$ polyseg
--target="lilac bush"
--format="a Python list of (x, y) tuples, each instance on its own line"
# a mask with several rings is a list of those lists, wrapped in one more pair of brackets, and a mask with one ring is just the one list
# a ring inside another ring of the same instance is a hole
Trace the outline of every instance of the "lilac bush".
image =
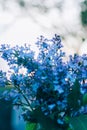
[[(67, 130), (70, 126), (69, 121), (67, 121), (70, 117), (74, 117), (86, 112), (85, 110), (86, 106), (86, 102), (84, 105), (83, 98), (87, 91), (86, 84), (87, 86), (87, 55), (84, 55), (80, 56), (76, 54), (73, 56), (69, 56), (69, 60), (68, 61), (64, 61), (65, 56), (66, 58), (65, 52), (61, 51), (63, 46), (61, 42), (60, 36), (56, 35), (51, 39), (47, 39), (42, 36), (40, 37), (36, 43), (37, 46), (39, 50), (39, 53), (37, 57), (35, 57), (35, 52), (31, 50), (29, 45), (25, 44), (26, 45), (18, 47), (20, 46), (11, 47), (8, 45), (4, 44), (0, 46), (0, 54), (3, 59), (6, 60), (9, 66), (10, 70), (10, 77), (6, 79), (6, 75), (2, 74), (2, 70), (0, 73), (0, 82), (1, 86), (6, 87), (5, 83), (7, 83), (11, 86), (9, 91), (6, 90), (2, 95), (6, 100), (12, 100), (13, 104), (14, 105), (22, 108), (23, 112), (22, 115), (24, 119), (24, 120), (36, 123), (39, 123), (47, 130), (46, 126), (44, 122), (48, 122), (48, 128), (51, 130)], [(26, 71), (23, 74), (22, 69)]]

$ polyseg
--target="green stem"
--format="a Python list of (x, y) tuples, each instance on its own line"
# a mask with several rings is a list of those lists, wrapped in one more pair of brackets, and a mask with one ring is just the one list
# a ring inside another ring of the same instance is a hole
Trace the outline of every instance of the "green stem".
[(18, 93), (22, 93), (21, 94), (25, 100), (32, 111), (33, 111), (33, 108), (32, 108), (30, 103), (26, 96), (25, 95), (22, 90), (19, 90), (21, 89), (17, 86), (14, 87), (20, 92)]

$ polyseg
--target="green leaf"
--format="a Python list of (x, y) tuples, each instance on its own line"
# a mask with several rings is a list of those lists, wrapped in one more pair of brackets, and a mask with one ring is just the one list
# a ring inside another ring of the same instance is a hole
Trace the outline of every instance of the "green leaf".
[(81, 102), (81, 94), (80, 89), (80, 85), (78, 81), (79, 80), (76, 80), (71, 90), (70, 91), (70, 92), (68, 96), (68, 104), (69, 108), (72, 108), (74, 110), (78, 110), (81, 104), (79, 104), (79, 99)]
[[(34, 110), (32, 114), (32, 117), (37, 120), (37, 121), (39, 125), (39, 130), (61, 130), (58, 125), (57, 122), (49, 117), (45, 116), (43, 112), (42, 113), (41, 108), (38, 108)], [(38, 126), (37, 124), (37, 128), (38, 130)], [(29, 128), (29, 130), (30, 130), (30, 129)]]
[(82, 115), (80, 116), (71, 118), (70, 121), (70, 123), (73, 129), (71, 130), (87, 130), (87, 115)]
[(37, 128), (37, 124), (35, 123), (27, 122), (26, 125), (26, 130), (36, 130)]
[(87, 105), (87, 93), (83, 95), (83, 105)]

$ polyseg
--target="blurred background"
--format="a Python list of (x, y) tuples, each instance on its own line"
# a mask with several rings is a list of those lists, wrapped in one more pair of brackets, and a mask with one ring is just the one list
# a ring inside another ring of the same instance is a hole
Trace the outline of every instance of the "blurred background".
[[(87, 0), (40, 0), (0, 0), (0, 44), (9, 44), (13, 46), (17, 44), (20, 45), (22, 45), (26, 43), (31, 44), (33, 49), (35, 50), (34, 42), (35, 42), (40, 35), (43, 35), (49, 38), (53, 37), (54, 34), (58, 34), (61, 36), (63, 44), (64, 44), (64, 51), (66, 51), (67, 55), (75, 53), (81, 54), (86, 53), (87, 42), (87, 32), (86, 34), (87, 26)], [(2, 61), (1, 59), (0, 68), (2, 69), (6, 69), (6, 65), (2, 66)]]
[[(35, 47), (34, 43), (40, 35), (44, 35), (48, 38), (50, 38), (54, 36), (54, 34), (58, 34), (61, 36), (63, 44), (64, 44), (64, 51), (65, 51), (67, 55), (77, 53), (81, 55), (84, 53), (87, 53), (87, 0), (0, 0), (0, 44), (10, 44), (11, 46), (18, 45), (22, 45), (26, 43), (31, 44), (33, 49), (36, 50)], [(8, 67), (5, 62), (4, 63), (2, 59), (0, 59), (0, 69), (6, 70), (9, 68)], [(14, 113), (13, 115), (14, 121), (13, 121), (19, 129), (19, 125), (21, 126), (19, 122), (17, 122), (18, 118)], [(25, 128), (22, 126), (21, 130)], [(23, 126), (24, 126), (23, 122), (22, 121)], [(17, 128), (14, 129), (17, 130)]]
[(43, 35), (47, 37), (52, 37), (55, 33), (60, 35), (61, 36), (64, 43), (65, 48), (67, 51), (67, 53), (71, 53), (70, 54), (75, 52), (81, 54), (84, 52), (86, 52), (85, 48), (82, 46), (86, 45), (87, 33), (86, 35), (87, 25), (87, 0), (40, 0), (0, 0), (0, 44), (5, 43), (11, 44), (11, 45), (28, 43), (33, 45), (34, 41), (36, 41), (36, 40), (39, 35)]

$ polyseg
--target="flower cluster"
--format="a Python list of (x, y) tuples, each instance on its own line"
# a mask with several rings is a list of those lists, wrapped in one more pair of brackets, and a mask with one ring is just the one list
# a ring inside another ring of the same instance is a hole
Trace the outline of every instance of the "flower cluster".
[[(66, 128), (68, 124), (67, 123), (66, 118), (75, 116), (83, 112), (84, 114), (86, 103), (84, 106), (83, 97), (84, 95), (87, 91), (86, 84), (87, 86), (87, 55), (80, 56), (76, 54), (74, 56), (70, 56), (68, 61), (64, 61), (65, 54), (62, 50), (63, 44), (62, 46), (60, 36), (56, 35), (51, 39), (46, 39), (42, 36), (40, 37), (36, 43), (37, 46), (39, 50), (39, 53), (36, 59), (35, 54), (36, 53), (29, 48), (31, 47), (27, 45), (21, 46), (12, 47), (12, 48), (8, 45), (3, 44), (0, 48), (0, 54), (3, 59), (7, 61), (8, 65), (9, 65), (11, 74), (10, 75), (9, 82), (12, 87), (10, 91), (8, 91), (4, 92), (4, 97), (9, 100), (13, 100), (13, 104), (22, 108), (23, 112), (23, 116), (25, 120), (28, 120), (32, 122), (39, 122), (41, 117), (41, 112), (47, 119), (48, 117), (51, 121), (55, 121), (56, 125), (60, 128)], [(0, 85), (6, 87), (5, 84), (6, 76), (3, 74), (2, 76), (2, 70), (0, 73)]]

